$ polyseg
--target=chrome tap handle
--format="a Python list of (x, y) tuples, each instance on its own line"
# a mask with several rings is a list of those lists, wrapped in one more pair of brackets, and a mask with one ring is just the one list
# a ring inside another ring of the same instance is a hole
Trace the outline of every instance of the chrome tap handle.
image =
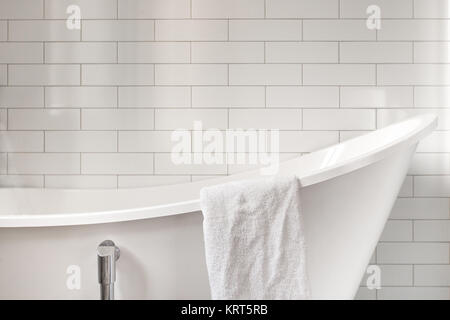
[(113, 241), (109, 240), (105, 240), (99, 245), (97, 249), (98, 271), (98, 280), (100, 284), (100, 294), (101, 300), (114, 300), (114, 283), (116, 279), (116, 269), (115, 262), (119, 259), (120, 255), (120, 249), (115, 245)]

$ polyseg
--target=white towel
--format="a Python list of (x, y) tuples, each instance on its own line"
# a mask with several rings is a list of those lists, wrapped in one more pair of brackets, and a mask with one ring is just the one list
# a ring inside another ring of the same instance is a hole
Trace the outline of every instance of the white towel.
[(235, 182), (205, 188), (201, 190), (201, 206), (204, 217), (203, 223), (206, 259), (211, 290), (212, 299), (307, 299), (309, 295), (305, 260), (306, 252), (304, 236), (302, 228), (302, 218), (300, 202), (300, 187), (297, 177), (278, 177)]

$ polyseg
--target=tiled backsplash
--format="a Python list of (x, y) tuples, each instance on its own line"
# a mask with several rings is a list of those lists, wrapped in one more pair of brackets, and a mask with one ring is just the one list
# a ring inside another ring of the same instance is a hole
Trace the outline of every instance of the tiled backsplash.
[[(416, 114), (435, 113), (439, 115), (439, 128), (421, 144), (373, 260), (382, 270), (382, 289), (377, 291), (361, 288), (359, 298), (433, 298), (450, 299), (449, 243), (450, 239), (450, 95), (449, 41), (450, 2), (441, 0), (0, 0), (0, 186), (103, 188), (132, 187), (178, 183), (232, 173), (247, 168), (239, 165), (174, 165), (171, 160), (171, 132), (181, 127), (192, 129), (194, 121), (201, 120), (204, 128), (279, 128), (282, 159), (316, 150)], [(381, 9), (381, 26), (380, 30), (367, 28), (367, 7), (375, 5)], [(76, 4), (81, 10), (81, 29), (67, 28), (67, 8)]]

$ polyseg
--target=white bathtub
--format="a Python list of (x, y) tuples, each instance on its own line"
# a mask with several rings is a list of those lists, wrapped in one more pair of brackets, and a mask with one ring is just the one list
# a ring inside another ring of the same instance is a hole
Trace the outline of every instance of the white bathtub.
[[(258, 177), (259, 170), (217, 179), (185, 184), (150, 188), (111, 190), (0, 189), (0, 298), (7, 299), (25, 298), (46, 299), (98, 299), (96, 247), (105, 239), (112, 239), (121, 248), (121, 256), (117, 264), (116, 299), (186, 299), (209, 298), (209, 288), (204, 257), (202, 226), (202, 217), (199, 211), (199, 191), (202, 187), (228, 181)], [(352, 299), (379, 238), (407, 171), (411, 158), (419, 141), (437, 126), (436, 116), (428, 115), (414, 118), (328, 148), (282, 163), (279, 174), (297, 174), (303, 187), (302, 196), (307, 246), (307, 264), (313, 299)], [(79, 266), (81, 271), (81, 289), (69, 290), (65, 283), (69, 276), (66, 272), (70, 265)]]

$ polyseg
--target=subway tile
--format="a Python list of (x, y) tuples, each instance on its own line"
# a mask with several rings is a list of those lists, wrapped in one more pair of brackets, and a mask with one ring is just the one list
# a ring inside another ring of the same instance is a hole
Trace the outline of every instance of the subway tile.
[(377, 82), (381, 85), (450, 85), (450, 68), (448, 65), (438, 64), (391, 64), (387, 65), (377, 65)]
[(266, 44), (266, 62), (271, 63), (338, 63), (338, 44), (331, 42), (270, 42)]
[(376, 300), (376, 290), (371, 290), (365, 287), (359, 287), (354, 299), (357, 300)]
[(164, 42), (146, 43), (138, 42), (140, 43), (127, 42), (119, 43), (118, 52), (118, 62), (121, 63), (189, 63), (190, 59), (190, 46), (188, 42)]
[(398, 196), (401, 197), (412, 197), (413, 195), (413, 177), (411, 176), (407, 176), (404, 181), (399, 192)]
[(411, 221), (389, 220), (386, 224), (382, 234), (379, 241), (387, 242), (385, 241), (402, 242), (409, 242), (413, 240), (413, 226)]
[(44, 152), (44, 137), (43, 132), (23, 131), (0, 131), (0, 152)]
[(15, 187), (26, 188), (44, 188), (44, 179), (43, 175), (0, 175), (0, 187), (5, 188), (11, 188)]
[(317, 108), (326, 107), (330, 108), (339, 106), (339, 87), (323, 86), (309, 86), (305, 87), (295, 86), (276, 86), (274, 87), (267, 87), (267, 106), (272, 108), (276, 107), (280, 107), (284, 108), (291, 107)]
[(356, 108), (410, 108), (414, 106), (413, 97), (413, 87), (387, 86), (383, 87), (377, 86), (357, 86), (353, 87), (341, 87), (341, 107)]
[(80, 85), (80, 65), (9, 65), (9, 75), (8, 80), (10, 85)]
[(113, 87), (45, 87), (45, 99), (46, 107), (53, 108), (100, 108), (104, 107), (109, 108), (117, 106), (116, 100), (117, 94), (117, 89)]
[(3, 175), (7, 174), (8, 168), (8, 166), (7, 153), (0, 153), (0, 174)]
[(432, 19), (435, 18), (450, 18), (449, 3), (447, 0), (414, 0), (414, 9), (415, 7), (414, 16), (416, 18)]
[(43, 18), (43, 0), (0, 0), (0, 19), (38, 19)]
[(223, 175), (191, 175), (192, 181), (193, 182), (205, 180), (212, 179), (217, 179), (218, 177), (225, 176)]
[(412, 43), (404, 42), (380, 42), (340, 42), (340, 62), (343, 63), (412, 63), (413, 55), (413, 48)]
[[(258, 158), (256, 164), (251, 163), (250, 161), (248, 153), (244, 154), (240, 153), (234, 153), (230, 155), (236, 160), (233, 162), (228, 164), (228, 174), (236, 174), (260, 169), (261, 168), (267, 167), (267, 165), (262, 165)], [(296, 153), (282, 153), (278, 155), (280, 160), (278, 161), (282, 162), (296, 158), (302, 154)], [(237, 157), (243, 155), (245, 160), (242, 164)]]
[(248, 0), (244, 1), (240, 0), (192, 0), (192, 17), (195, 18), (264, 18), (264, 0)]
[(82, 40), (85, 41), (154, 41), (154, 20), (83, 20), (82, 33)]
[(109, 131), (53, 131), (45, 133), (45, 148), (46, 152), (117, 152), (117, 133)]
[(171, 64), (163, 64), (161, 65), (156, 65), (155, 70), (156, 84), (159, 85), (226, 85), (228, 78), (228, 69), (226, 65), (220, 64), (177, 64), (179, 65)]
[(209, 108), (214, 107), (221, 108), (246, 107), (244, 108), (259, 107), (265, 107), (265, 92), (264, 87), (260, 86), (250, 87), (252, 86), (245, 86), (241, 87), (237, 86), (206, 86), (204, 87), (192, 87), (192, 106), (199, 108)]
[(424, 114), (435, 114), (438, 118), (438, 123), (437, 130), (450, 130), (450, 110), (442, 109), (433, 109), (430, 108), (426, 109), (381, 109), (377, 110), (377, 123), (379, 128), (392, 124), (396, 122), (402, 121), (412, 117)]
[(171, 152), (175, 143), (171, 139), (173, 131), (124, 131), (119, 133), (118, 145), (119, 147), (119, 152)]
[(449, 26), (449, 22), (445, 20), (412, 20), (383, 20), (381, 29), (377, 31), (379, 41), (389, 40), (412, 41), (431, 41), (450, 40), (450, 36), (448, 26)]
[(301, 110), (297, 109), (233, 109), (229, 111), (229, 124), (230, 128), (249, 129), (269, 129), (292, 130), (300, 130), (302, 126), (302, 115)]
[(190, 18), (190, 0), (118, 0), (118, 14), (120, 19), (173, 19)]
[(417, 149), (417, 152), (450, 152), (450, 131), (435, 131), (429, 135), (422, 140), (421, 140)]
[(377, 249), (377, 262), (383, 264), (438, 264), (444, 264), (449, 262), (449, 243), (379, 243)]
[(7, 130), (8, 128), (8, 124), (7, 126), (8, 120), (8, 111), (5, 109), (0, 109), (0, 130)]
[(337, 132), (329, 131), (279, 131), (280, 144), (279, 149), (280, 152), (311, 152), (330, 146), (339, 142), (339, 136)]
[(70, 14), (67, 12), (69, 6), (74, 5), (80, 7), (81, 17), (83, 19), (112, 19), (117, 18), (117, 0), (94, 0), (96, 1), (88, 0), (45, 0), (45, 19), (67, 19)]
[(450, 197), (450, 176), (415, 176), (414, 179), (414, 188), (415, 196), (420, 197)]
[(375, 128), (375, 114), (374, 110), (348, 109), (333, 110), (331, 109), (323, 110), (325, 109), (303, 109), (303, 119), (304, 129), (309, 130), (371, 130)]
[(272, 18), (337, 18), (339, 9), (338, 6), (338, 1), (334, 0), (316, 0), (312, 1), (306, 0), (266, 0), (266, 7), (267, 17)]
[(417, 241), (425, 241), (423, 242), (429, 241), (434, 242), (432, 241), (450, 242), (450, 220), (423, 220), (419, 221), (414, 221), (414, 240)]
[(80, 171), (80, 155), (75, 153), (8, 153), (8, 173), (11, 174), (78, 174)]
[(153, 129), (154, 117), (154, 110), (144, 109), (86, 109), (82, 111), (82, 129), (85, 130), (149, 130)]
[(0, 87), (0, 108), (13, 108), (28, 107), (26, 108), (35, 107), (43, 107), (44, 103), (44, 89), (40, 87)]
[[(413, 265), (376, 265), (380, 268), (381, 274), (381, 287), (390, 286), (413, 286)], [(366, 273), (363, 278), (361, 282), (361, 286), (367, 286), (367, 279), (370, 274)]]
[(450, 107), (450, 87), (431, 87), (427, 86), (425, 87), (415, 87), (414, 89), (415, 107), (422, 108), (438, 108), (442, 107), (446, 108)]
[(141, 153), (85, 153), (81, 155), (81, 173), (84, 174), (153, 174), (153, 154)]
[(0, 63), (43, 63), (43, 47), (42, 43), (22, 43), (17, 42), (13, 43), (0, 43)]
[(7, 73), (7, 66), (5, 65), (0, 65), (0, 85), (6, 85), (7, 83), (8, 78)]
[(45, 188), (81, 189), (102, 189), (117, 188), (117, 176), (113, 175), (45, 175)]
[(370, 15), (367, 12), (369, 6), (374, 5), (380, 8), (382, 18), (411, 18), (413, 11), (413, 5), (412, 0), (394, 0), (396, 1), (388, 0), (340, 0), (340, 18), (366, 18)]
[(376, 75), (375, 66), (362, 64), (307, 64), (303, 66), (303, 83), (306, 85), (371, 85), (375, 84)]
[(449, 43), (445, 42), (414, 42), (414, 63), (450, 63), (450, 58), (449, 52), (450, 50)]
[(195, 63), (264, 63), (264, 42), (194, 42), (192, 45), (192, 62)]
[(334, 41), (338, 40), (342, 41), (351, 40), (356, 40), (360, 41), (367, 40), (376, 40), (376, 35), (375, 30), (371, 30), (367, 28), (365, 20), (305, 20), (303, 23), (303, 40), (309, 40)]
[(8, 129), (11, 130), (76, 130), (80, 129), (80, 111), (75, 109), (68, 110), (54, 109), (11, 109), (8, 113)]
[(154, 87), (119, 87), (119, 107), (126, 108), (146, 108), (144, 107), (153, 108), (181, 108), (190, 106), (190, 102), (191, 92), (189, 87), (164, 87), (160, 86)]
[(150, 64), (96, 64), (94, 65), (82, 65), (82, 84), (85, 85), (154, 85), (154, 66)]
[(450, 265), (414, 265), (414, 282), (415, 286), (450, 286)]
[(139, 175), (141, 176), (131, 175), (122, 175), (118, 177), (118, 184), (119, 188), (134, 188), (149, 187), (178, 184), (190, 182), (190, 176), (186, 175), (176, 176), (167, 175), (153, 176), (145, 176)]
[[(199, 131), (193, 130), (191, 138), (188, 132), (183, 133), (184, 137), (182, 138), (190, 139), (192, 138), (192, 151), (198, 153), (211, 147), (211, 137), (210, 133), (219, 134), (213, 136), (213, 139), (222, 144), (225, 149), (227, 147), (226, 142), (233, 142), (230, 140), (239, 138), (233, 134), (238, 133), (246, 134), (245, 139), (247, 141), (253, 141), (252, 138), (257, 137), (258, 133), (253, 128), (246, 130), (239, 128), (231, 128), (231, 130), (218, 130)], [(294, 135), (289, 135), (297, 132), (295, 131), (282, 131), (278, 134), (272, 136), (273, 132), (269, 131), (265, 132), (258, 132), (264, 135), (259, 136), (262, 139), (266, 139), (264, 147), (267, 148), (267, 152), (274, 152), (278, 153), (280, 149), (279, 145), (283, 143), (281, 139), (289, 138)], [(235, 154), (237, 152), (242, 153), (247, 153), (265, 152), (262, 146), (258, 151), (258, 143), (254, 144), (250, 142), (243, 145), (240, 145), (238, 141), (236, 147), (230, 146), (234, 149), (229, 152)], [(176, 147), (181, 138), (177, 136), (168, 151), (172, 151), (172, 146)], [(325, 140), (325, 138), (321, 138), (319, 134), (319, 141), (314, 142), (309, 144), (310, 147), (321, 144), (320, 140)], [(293, 144), (284, 143), (283, 147), (289, 148)], [(273, 144), (270, 146), (271, 140), (269, 140), (274, 138), (278, 140), (272, 140)], [(218, 152), (222, 153), (226, 150), (219, 150)], [(196, 144), (199, 140), (202, 143)], [(292, 148), (299, 148), (298, 145)], [(286, 135), (281, 135), (284, 133), (289, 133)], [(167, 137), (170, 141), (170, 136)], [(309, 146), (302, 146), (307, 148)], [(259, 141), (263, 142), (265, 141), (261, 140)]]
[(431, 175), (450, 174), (450, 153), (416, 153), (413, 157), (411, 167), (410, 165), (409, 174), (416, 175)]
[(302, 23), (298, 20), (230, 20), (229, 25), (229, 36), (231, 41), (272, 41), (276, 40), (283, 41), (298, 41), (302, 39)]
[(184, 129), (188, 130), (193, 128), (194, 121), (199, 121), (202, 123), (203, 129), (225, 129), (227, 126), (227, 110), (221, 109), (155, 109), (155, 125), (157, 130), (171, 130)]
[(223, 41), (228, 39), (228, 22), (225, 20), (157, 20), (155, 23), (155, 38), (159, 41)]
[(7, 21), (0, 21), (0, 41), (6, 41), (8, 37), (8, 30)]
[[(226, 164), (211, 164), (201, 163), (197, 164), (193, 162), (190, 164), (181, 163), (181, 164), (174, 162), (170, 153), (156, 153), (155, 156), (155, 173), (165, 175), (203, 175), (222, 174), (226, 174), (227, 170)], [(191, 159), (194, 157), (192, 155)]]
[(372, 132), (368, 130), (352, 130), (350, 131), (341, 131), (339, 132), (340, 140), (341, 142), (355, 138), (366, 134)]
[(290, 64), (292, 65), (284, 64), (237, 64), (229, 66), (229, 80), (231, 85), (300, 85), (302, 81), (302, 69), (301, 65)]
[(9, 40), (14, 41), (80, 41), (80, 30), (67, 28), (66, 24), (66, 20), (18, 20), (9, 22)]
[(450, 292), (448, 288), (428, 287), (383, 287), (378, 293), (378, 299), (383, 300), (450, 300)]
[[(438, 198), (401, 198), (396, 200), (395, 204), (392, 210), (390, 218), (395, 219), (450, 219), (450, 212), (449, 203), (448, 199)], [(419, 177), (415, 177), (416, 180)]]
[(53, 43), (45, 43), (45, 63), (115, 63), (117, 58), (116, 55), (117, 51), (115, 43), (85, 43), (81, 42), (73, 43), (68, 42), (64, 43), (53, 42)]

